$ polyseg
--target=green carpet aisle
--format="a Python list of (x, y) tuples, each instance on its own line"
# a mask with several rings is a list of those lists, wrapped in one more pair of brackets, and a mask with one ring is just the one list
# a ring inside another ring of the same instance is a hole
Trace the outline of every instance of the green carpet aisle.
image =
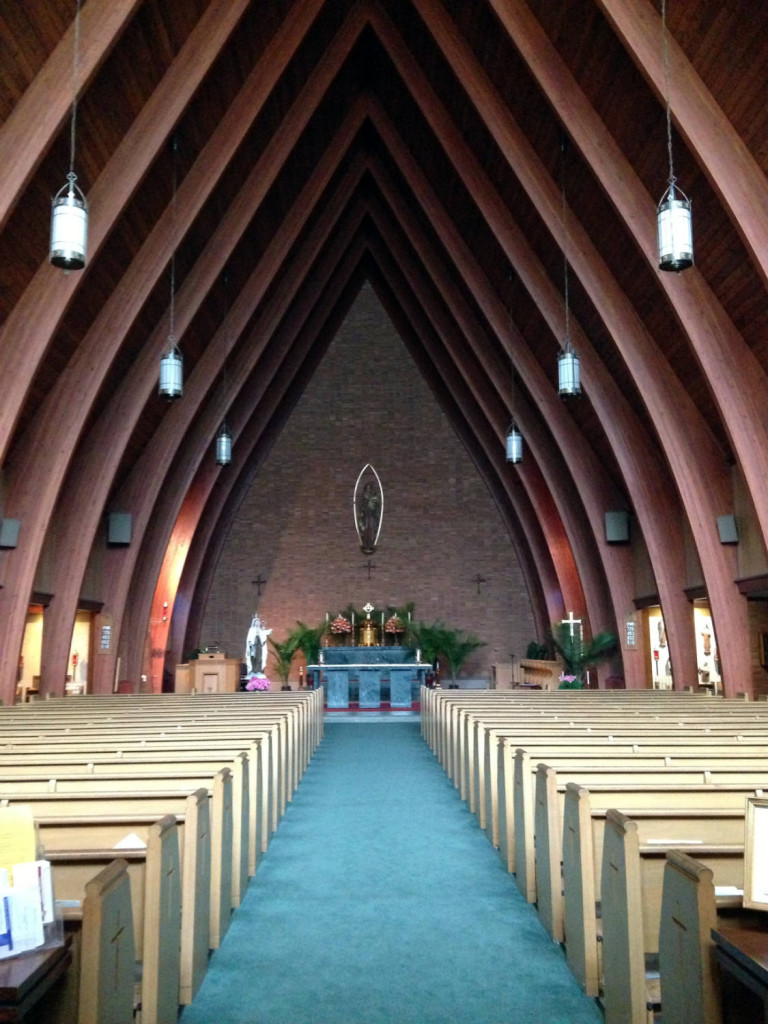
[(568, 971), (562, 953), (540, 928), (534, 909), (523, 903), (515, 884), (420, 736), (417, 721), (346, 723), (329, 721), (324, 738), (232, 923), (221, 949), (215, 953), (195, 1002), (181, 1016), (182, 1024), (597, 1024), (603, 1019), (593, 1002), (583, 996)]

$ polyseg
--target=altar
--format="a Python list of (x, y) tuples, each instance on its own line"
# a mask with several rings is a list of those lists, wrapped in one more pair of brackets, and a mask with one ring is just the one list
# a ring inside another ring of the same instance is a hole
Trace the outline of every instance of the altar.
[(379, 708), (384, 702), (395, 708), (410, 708), (414, 699), (418, 699), (419, 689), (429, 665), (417, 662), (411, 648), (400, 646), (346, 646), (322, 648), (321, 663), (308, 666), (308, 670), (319, 674), (321, 684), (325, 687), (327, 707), (337, 709), (349, 707), (351, 702), (357, 702), (360, 708)]

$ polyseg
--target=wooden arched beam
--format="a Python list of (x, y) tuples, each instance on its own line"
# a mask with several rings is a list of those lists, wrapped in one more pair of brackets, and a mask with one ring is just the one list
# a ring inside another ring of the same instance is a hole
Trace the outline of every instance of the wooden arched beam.
[[(299, 258), (281, 280), (282, 284), (250, 329), (248, 343), (240, 348), (238, 372), (231, 389), (241, 396), (233, 403), (233, 394), (216, 393), (198, 416), (191, 432), (165, 478), (160, 503), (141, 501), (140, 531), (132, 548), (109, 552), (104, 581), (104, 610), (112, 615), (118, 631), (117, 645), (131, 678), (136, 678), (141, 664), (142, 645), (135, 649), (135, 630), (147, 629), (141, 615), (148, 611), (165, 550), (184, 497), (225, 413), (236, 442), (248, 413), (262, 395), (267, 403), (274, 402), (276, 391), (270, 387), (271, 376), (280, 370), (281, 364), (275, 345), (270, 343), (284, 318), (301, 323), (310, 305), (309, 293), (317, 302), (325, 278), (315, 274), (305, 283), (306, 262)], [(344, 255), (365, 212), (363, 203), (359, 201), (348, 208), (342, 231), (334, 237), (323, 255), (326, 279)], [(102, 658), (99, 664), (100, 679), (94, 676), (94, 686), (104, 687), (111, 676), (117, 651), (113, 651), (111, 658)], [(134, 634), (127, 636), (122, 625), (130, 590), (131, 594), (131, 622)], [(259, 370), (253, 387), (245, 387), (258, 364)], [(303, 283), (305, 294), (299, 299), (296, 292)], [(265, 367), (261, 363), (262, 358), (269, 362)]]
[[(626, 507), (626, 499), (611, 483), (592, 450), (556, 395), (553, 382), (547, 379), (540, 365), (518, 334), (516, 352), (520, 373), (549, 429), (545, 432), (538, 428), (538, 415), (528, 406), (525, 433), (531, 430), (532, 453), (543, 471), (569, 538), (586, 598), (589, 619), (594, 632), (613, 628), (633, 609), (632, 566), (630, 548), (607, 545), (605, 540), (604, 515), (609, 509)], [(433, 252), (423, 231), (408, 213), (385, 172), (375, 169), (374, 174), (397, 217), (380, 220), (380, 230), (393, 248), (389, 225), (397, 219), (429, 273), (477, 358), (485, 365), (484, 386), (496, 389), (506, 406), (509, 396), (510, 369), (495, 358), (472, 311)], [(638, 687), (645, 685), (645, 670), (641, 659), (628, 659), (625, 668), (628, 685)], [(553, 430), (561, 451), (555, 451), (549, 430)], [(503, 445), (507, 422), (500, 424), (500, 441)], [(404, 252), (398, 257), (403, 266), (407, 265), (408, 254)], [(576, 605), (565, 596), (570, 609)]]
[[(218, 559), (223, 541), (240, 500), (252, 482), (252, 472), (238, 477), (236, 473), (220, 478), (209, 501), (200, 498), (197, 484), (189, 493), (185, 506), (195, 505), (201, 516), (198, 521), (194, 515), (187, 518), (185, 528), (189, 530), (191, 521), (195, 519), (195, 534), (183, 573), (173, 619), (172, 657), (193, 642), (192, 638), (199, 634), (203, 610), (213, 572)], [(542, 634), (548, 622), (562, 614), (563, 605), (556, 578), (553, 573), (552, 560), (543, 540), (538, 522), (530, 513), (527, 517), (534, 539), (536, 573), (532, 572), (531, 561), (525, 546), (518, 550), (529, 587), (536, 620)], [(399, 304), (379, 272), (369, 276), (394, 323), (400, 323), (401, 335), (411, 330), (410, 320), (400, 310)], [(458, 407), (446, 409), (446, 395), (418, 347), (414, 346), (412, 354), (448, 415), (458, 428), (461, 417)], [(239, 440), (237, 449), (240, 465), (252, 466), (252, 458), (245, 442)], [(497, 493), (502, 467), (497, 463), (497, 476), (489, 478), (489, 486)], [(510, 505), (508, 500), (500, 503), (505, 517), (509, 522)], [(233, 487), (233, 497), (224, 493), (225, 481)], [(548, 610), (544, 610), (544, 593), (538, 579), (544, 583)], [(477, 442), (470, 443), (477, 460)], [(499, 446), (494, 444), (494, 449), (501, 453)]]
[[(540, 513), (540, 522), (550, 550), (562, 552), (568, 547), (570, 556), (555, 564), (566, 607), (587, 611), (596, 629), (614, 628), (614, 615), (598, 551), (579, 500), (567, 502), (568, 494), (573, 500), (573, 487), (565, 462), (550, 441), (542, 433), (537, 436), (533, 451), (547, 485), (549, 500), (529, 492), (529, 498)], [(420, 305), (417, 309), (412, 303), (404, 308), (413, 322), (426, 315), (439, 338), (444, 352), (430, 344), (430, 331), (425, 327), (419, 333), (427, 352), (443, 378), (454, 377), (454, 391), (459, 391), (460, 382), (468, 389), (489, 425), (494, 444), (503, 452), (508, 416), (506, 405), (500, 419), (488, 401), (488, 395), (494, 391), (492, 367), (483, 368), (481, 375), (476, 372), (479, 365), (468, 356), (461, 334), (477, 346), (483, 345), (479, 330), (465, 314), (458, 330), (425, 284), (421, 283), (418, 292)], [(406, 294), (405, 282), (420, 282), (424, 272), (397, 236), (392, 226), (394, 219), (387, 210), (381, 211), (372, 206), (373, 218), (385, 243), (385, 248), (373, 247), (381, 266), (389, 263), (388, 276), (392, 281), (402, 274), (404, 279), (399, 291)], [(436, 271), (435, 285), (452, 311), (459, 301), (452, 283), (442, 276), (431, 260), (431, 269)], [(524, 470), (518, 476), (525, 487), (534, 486), (540, 481)]]
[[(656, 273), (656, 279), (676, 315), (707, 378), (733, 448), (740, 461), (765, 538), (768, 543), (768, 502), (763, 501), (768, 469), (768, 431), (766, 373), (722, 307), (701, 273), (694, 267), (684, 274)], [(554, 109), (636, 241), (648, 265), (657, 271), (656, 205), (524, 0), (492, 0), (492, 6)], [(768, 190), (764, 177), (680, 51), (670, 40), (678, 76), (672, 95), (680, 97), (695, 133), (707, 143), (699, 154), (707, 173), (717, 177), (714, 183), (725, 202), (729, 191), (736, 205), (728, 208), (742, 234), (748, 234), (755, 245), (764, 279), (768, 260), (768, 223), (764, 217), (755, 217), (754, 210), (767, 208)], [(650, 3), (640, 0), (621, 1), (605, 0), (601, 5), (622, 27), (622, 37), (632, 47), (636, 59), (653, 51), (655, 75), (661, 76), (659, 51), (660, 22)], [(487, 78), (479, 73), (474, 98), (487, 122), (502, 119), (501, 102)], [(660, 83), (648, 69), (643, 69), (657, 89)], [(654, 22), (653, 49), (650, 45), (651, 17)]]
[[(89, 192), (89, 259), (84, 270), (74, 274), (64, 274), (44, 260), (0, 331), (0, 353), (7, 346), (8, 354), (0, 364), (4, 385), (5, 400), (0, 408), (0, 461), (5, 458), (18, 417), (35, 372), (71, 300), (86, 278), (104, 242), (217, 56), (221, 47), (247, 6), (246, 0), (213, 0)], [(269, 62), (275, 62), (275, 48), (283, 41), (279, 32), (258, 65), (264, 81), (257, 84), (269, 94)]]
[[(749, 636), (746, 602), (735, 585), (737, 570), (736, 556), (720, 543), (716, 522), (722, 508), (730, 508), (731, 494), (729, 474), (717, 445), (701, 415), (592, 244), (585, 231), (571, 214), (569, 221), (569, 250), (573, 267), (634, 378), (650, 412), (677, 485), (698, 551), (715, 626), (727, 693), (735, 692), (739, 680), (750, 678), (750, 657), (745, 638)], [(536, 290), (530, 286), (531, 254), (526, 244), (519, 254), (522, 239), (504, 203), (389, 19), (374, 3), (374, 24), (391, 59), (519, 276), (533, 296)], [(504, 135), (498, 143), (554, 238), (562, 248), (562, 198), (525, 138), (513, 133), (506, 118)], [(557, 336), (563, 337), (563, 314), (561, 302), (556, 314)], [(604, 422), (604, 428), (610, 434), (611, 422)]]
[[(675, 664), (677, 686), (697, 683), (695, 638), (691, 626), (691, 608), (680, 584), (686, 574), (683, 533), (683, 514), (668, 467), (652, 437), (648, 438), (644, 428), (574, 319), (572, 326), (592, 404), (606, 428), (617, 462), (623, 473), (651, 559), (664, 613), (670, 649)], [(614, 507), (610, 488), (595, 489), (604, 472), (584, 454), (589, 450), (556, 400), (553, 406), (550, 385), (477, 262), (386, 114), (375, 103), (371, 106), (372, 120), (386, 147), (436, 233), (456, 270), (473, 294), (486, 319), (510, 355), (540, 409), (545, 410), (546, 419), (568, 461), (574, 463), (584, 501), (597, 537), (604, 537), (599, 525), (604, 512)], [(526, 265), (528, 288), (554, 332), (558, 323), (563, 301), (518, 230), (513, 233), (515, 258)], [(661, 517), (666, 528), (657, 529)]]
[[(150, 456), (140, 459), (112, 505), (132, 513), (137, 544), (171, 462), (201, 402), (217, 380), (236, 341), (279, 272), (364, 119), (365, 105), (356, 101), (273, 238), (230, 311), (227, 323), (217, 331), (186, 382), (184, 400), (171, 408), (159, 428), (151, 446), (151, 468), (145, 465)], [(87, 509), (74, 508), (69, 501), (60, 501), (54, 523), (62, 552), (52, 570), (52, 587), (55, 597), (47, 613), (41, 665), (41, 685), (56, 692), (68, 654), (81, 583), (114, 476), (141, 409), (140, 403), (121, 398), (121, 391), (146, 397), (156, 384), (157, 362), (152, 354), (149, 359), (134, 362), (113, 402), (104, 412), (79, 450), (64, 487), (64, 494), (90, 493), (92, 501)], [(242, 190), (180, 290), (178, 305), (187, 323), (263, 197), (262, 185), (253, 191), (265, 170), (260, 159)], [(312, 233), (307, 258), (316, 255), (363, 171), (362, 157), (351, 164)], [(280, 293), (290, 296), (291, 289), (285, 281)], [(160, 338), (166, 325), (162, 320), (155, 333)], [(105, 436), (112, 438), (108, 449), (102, 444)], [(269, 150), (262, 156), (265, 163), (273, 157)], [(198, 265), (209, 263), (204, 275)], [(224, 406), (219, 413), (222, 419), (228, 410)]]
[[(6, 557), (6, 586), (0, 593), (0, 620), (5, 624), (0, 634), (0, 694), (9, 695), (14, 682), (27, 606), (43, 541), (69, 462), (83, 426), (111, 362), (176, 246), (218, 181), (260, 108), (252, 102), (255, 94), (263, 100), (270, 94), (265, 82), (274, 84), (289, 55), (281, 52), (272, 62), (250, 77), (179, 188), (173, 209), (167, 207), (100, 313), (15, 452), (5, 513), (23, 522), (20, 546)], [(260, 186), (264, 194), (290, 152), (291, 140), (298, 137), (362, 28), (360, 16), (349, 16), (329, 47), (328, 63), (321, 63), (287, 116), (270, 149), (271, 163), (267, 164)], [(177, 321), (179, 333), (186, 329), (185, 309), (179, 305)], [(146, 346), (142, 358), (160, 358), (160, 341), (154, 353)], [(74, 392), (81, 397), (76, 404), (70, 400)]]
[(196, 645), (190, 638), (200, 636), (204, 610), (212, 579), (232, 521), (277, 436), (289, 418), (299, 398), (339, 328), (365, 275), (360, 264), (354, 274), (350, 277), (343, 297), (318, 336), (311, 358), (307, 360), (272, 418), (266, 423), (261, 409), (256, 410), (240, 432), (233, 450), (233, 461), (226, 473), (212, 475), (210, 463), (201, 465), (187, 494), (173, 531), (174, 535), (192, 537), (179, 584), (171, 622), (168, 666), (177, 665), (184, 651)]
[[(554, 600), (548, 610), (552, 614), (558, 614), (561, 603), (584, 609), (587, 605), (579, 572), (561, 520), (548, 496), (548, 487), (541, 476), (530, 475), (525, 481), (521, 475), (511, 472), (504, 455), (504, 427), (495, 422), (483, 397), (483, 389), (474, 390), (468, 382), (473, 373), (459, 351), (455, 330), (441, 313), (422, 277), (423, 273), (391, 233), (371, 240), (371, 251), (390, 289), (397, 298), (399, 331), (415, 358), (428, 359), (432, 372), (422, 371), (432, 390), (438, 381), (448, 389), (452, 401), (465, 417), (471, 435), (481, 443), (485, 457), (493, 466), (513, 508), (529, 547), (533, 551), (539, 535), (530, 522), (534, 508), (550, 514), (537, 520), (553, 564), (558, 583), (557, 593), (547, 591)], [(380, 232), (387, 219), (374, 211), (374, 220)], [(537, 566), (548, 562), (538, 551)], [(514, 533), (510, 535), (517, 550), (520, 542)], [(414, 345), (413, 338), (418, 338), (418, 349)], [(553, 553), (563, 556), (556, 561)], [(467, 435), (464, 427), (459, 436)], [(491, 390), (486, 380), (485, 391)], [(436, 343), (436, 333), (441, 343)]]
[[(324, 286), (322, 300), (307, 315), (307, 303), (302, 301), (289, 313), (286, 323), (274, 339), (267, 356), (244, 384), (237, 414), (240, 421), (235, 428), (238, 448), (249, 426), (249, 415), (263, 425), (256, 445), (263, 440), (263, 433), (270, 430), (270, 439), (274, 439), (276, 422), (282, 426), (286, 422), (284, 404), (292, 408), (301, 392), (296, 388), (296, 382), (301, 380), (303, 389), (309, 379), (307, 367), (316, 368), (331, 339), (322, 330), (323, 323), (334, 317), (365, 248), (365, 238), (358, 232), (342, 258), (332, 258), (325, 261), (329, 279), (323, 271)], [(130, 585), (128, 638), (145, 635), (152, 605), (161, 604), (164, 598), (162, 589), (169, 545), (183, 500), (183, 493), (181, 499), (174, 503), (175, 511), (163, 506), (161, 514), (164, 522), (154, 518), (145, 538), (142, 557)], [(132, 676), (141, 666), (142, 647), (135, 648), (130, 638), (127, 647), (137, 655), (128, 661)], [(155, 675), (164, 661), (164, 656), (157, 656)], [(164, 653), (168, 632), (167, 627), (161, 635)], [(175, 601), (176, 592), (168, 590), (169, 604)], [(297, 329), (297, 320), (305, 322)]]
[[(149, 534), (138, 562), (139, 574), (132, 582), (130, 599), (127, 606), (131, 609), (133, 627), (125, 642), (126, 649), (139, 652), (144, 648), (140, 640), (149, 615), (150, 593), (153, 570), (169, 547), (168, 537), (176, 515), (170, 516), (169, 510), (164, 507), (157, 510), (152, 517), (150, 532), (154, 539)], [(258, 401), (259, 394), (264, 393), (273, 399), (275, 392), (271, 374), (278, 372), (276, 366), (272, 369), (259, 365), (258, 384), (245, 389), (249, 402)], [(180, 476), (172, 477), (166, 489), (168, 494), (184, 493), (184, 479)], [(281, 354), (287, 347), (284, 341), (272, 350)], [(317, 288), (319, 282), (316, 272), (312, 276), (312, 287)], [(129, 670), (135, 670), (129, 653)], [(255, 332), (259, 337), (264, 333), (259, 327)], [(331, 259), (327, 263), (332, 267), (335, 261)], [(300, 310), (301, 306), (296, 306), (292, 312)], [(174, 545), (172, 538), (170, 547)]]
[[(681, 133), (714, 187), (762, 277), (764, 284), (768, 284), (768, 224), (765, 217), (756, 215), (756, 211), (765, 211), (768, 194), (765, 175), (672, 36), (668, 32), (667, 45), (669, 68), (671, 113)], [(665, 77), (661, 43), (661, 20), (653, 4), (646, 0), (596, 0), (634, 61), (661, 101), (665, 102)], [(763, 19), (762, 32), (768, 30), (768, 23)]]
[[(3, 227), (21, 194), (71, 111), (74, 40), (74, 20), (0, 129), (0, 165), (4, 169), (0, 189), (0, 231)], [(80, 13), (78, 56), (78, 94), (82, 92), (110, 52), (141, 0), (89, 0)]]

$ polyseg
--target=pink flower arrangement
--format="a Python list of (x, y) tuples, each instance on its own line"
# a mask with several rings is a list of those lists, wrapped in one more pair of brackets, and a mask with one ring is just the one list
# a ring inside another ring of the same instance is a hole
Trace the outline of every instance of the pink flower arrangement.
[(330, 631), (335, 634), (349, 634), (352, 629), (350, 621), (342, 615), (338, 615), (330, 624)]
[(245, 687), (246, 691), (252, 691), (256, 690), (263, 691), (269, 690), (271, 685), (269, 680), (264, 674), (253, 674), (250, 678)]
[(393, 615), (385, 622), (385, 632), (391, 634), (396, 634), (404, 632), (404, 626), (401, 619), (397, 615)]

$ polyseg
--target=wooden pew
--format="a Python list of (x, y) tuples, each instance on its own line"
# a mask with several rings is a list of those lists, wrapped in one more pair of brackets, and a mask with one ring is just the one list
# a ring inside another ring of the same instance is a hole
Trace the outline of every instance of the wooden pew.
[[(202, 788), (187, 796), (175, 797), (178, 805), (172, 819), (181, 825), (181, 882), (182, 930), (179, 998), (182, 1003), (191, 1001), (205, 973), (211, 934), (211, 885), (217, 888), (220, 920), (215, 926), (218, 935), (222, 935), (229, 920), (230, 906), (226, 905), (227, 895), (221, 891), (226, 882), (226, 873), (211, 870), (211, 829), (208, 791)], [(43, 845), (50, 854), (53, 863), (58, 864), (67, 859), (57, 856), (63, 851), (74, 861), (88, 850), (101, 851), (115, 843), (108, 841), (127, 827), (148, 845), (152, 827), (160, 816), (151, 810), (131, 815), (130, 811), (111, 817), (107, 804), (100, 813), (85, 817), (74, 807), (69, 814), (61, 813), (55, 817), (41, 817), (37, 820)], [(141, 883), (145, 877), (144, 858), (134, 864), (134, 904), (140, 921), (137, 935), (144, 936), (146, 882), (142, 892)], [(225, 835), (213, 842), (220, 855), (231, 864), (231, 847)], [(59, 869), (57, 883), (61, 888), (65, 875)], [(125, 870), (130, 884), (131, 873), (127, 864)], [(139, 948), (144, 955), (143, 943), (140, 939)], [(70, 890), (65, 898), (74, 898)], [(227, 888), (231, 894), (231, 879)]]
[(694, 1020), (703, 1024), (722, 1024), (719, 976), (715, 963), (711, 931), (718, 924), (713, 871), (681, 851), (669, 851), (664, 872), (663, 895), (659, 940), (659, 964), (661, 997), (665, 1024), (688, 1024)]
[[(699, 782), (706, 783), (750, 781), (759, 789), (761, 777), (768, 786), (768, 750), (764, 757), (733, 750), (729, 745), (710, 748), (707, 753), (699, 753), (678, 743), (672, 755), (668, 754), (616, 750), (610, 745), (589, 748), (589, 753), (563, 753), (562, 749), (545, 744), (534, 747), (529, 743), (526, 747), (532, 764), (544, 761), (562, 773), (573, 772), (575, 779), (588, 785), (602, 773), (618, 776), (622, 771), (646, 782), (675, 780), (688, 783)], [(486, 751), (485, 829), (492, 846), (499, 848), (502, 842), (502, 825), (505, 829), (503, 851), (508, 850), (513, 821), (512, 788), (510, 781), (514, 772), (514, 749), (504, 736), (495, 748), (489, 745)], [(478, 817), (482, 828), (484, 822)]]
[(118, 859), (102, 870), (87, 884), (83, 909), (83, 920), (78, 1024), (104, 1024), (108, 1021), (127, 1022), (133, 1021), (135, 956), (130, 886), (126, 862)]
[[(226, 812), (226, 828), (213, 828), (213, 834), (231, 834), (232, 857), (224, 867), (231, 882), (231, 907), (239, 906), (246, 890), (249, 874), (251, 809), (249, 795), (248, 757), (244, 752), (236, 756), (228, 768), (217, 770), (218, 761), (206, 762), (201, 770), (191, 771), (185, 770), (169, 771), (167, 763), (163, 759), (160, 772), (147, 771), (147, 763), (130, 774), (67, 774), (57, 773), (56, 777), (47, 779), (41, 775), (30, 778), (0, 778), (0, 798), (25, 802), (28, 794), (37, 797), (50, 793), (65, 794), (87, 794), (92, 798), (101, 793), (108, 795), (118, 793), (138, 794), (173, 788), (185, 793), (203, 786), (209, 788), (218, 784), (225, 786), (226, 792), (221, 795), (221, 808), (215, 794), (212, 805), (212, 814)], [(217, 871), (217, 857), (214, 853), (213, 864)]]
[[(19, 773), (29, 771), (30, 776), (69, 776), (75, 772), (88, 776), (103, 773), (107, 775), (135, 775), (145, 768), (148, 774), (166, 775), (170, 767), (177, 766), (181, 774), (186, 766), (193, 774), (200, 771), (208, 772), (242, 758), (247, 770), (243, 780), (234, 768), (235, 805), (247, 802), (248, 810), (247, 844), (248, 856), (248, 875), (254, 875), (262, 853), (266, 850), (269, 841), (271, 810), (275, 807), (268, 795), (275, 790), (270, 781), (270, 770), (275, 767), (269, 756), (268, 747), (257, 740), (249, 743), (211, 743), (196, 751), (194, 743), (179, 749), (178, 744), (145, 745), (129, 750), (121, 748), (98, 754), (62, 752), (57, 750), (55, 754), (35, 751), (27, 755), (0, 754), (0, 778), (5, 779), (11, 788)], [(236, 831), (240, 827), (236, 818)], [(26, 788), (33, 788), (31, 781)], [(238, 798), (238, 786), (242, 791)]]
[[(81, 837), (86, 836), (85, 845), (102, 846), (107, 836), (111, 839), (122, 836), (126, 830), (143, 832), (146, 838), (161, 807), (152, 801), (156, 799), (164, 805), (177, 795), (168, 788), (172, 783), (180, 788), (202, 780), (193, 773), (162, 771), (162, 778), (145, 778), (143, 782), (150, 792), (146, 795), (136, 793), (138, 780), (127, 771), (127, 758), (117, 757), (116, 772), (126, 772), (111, 779), (98, 777), (94, 763), (93, 747), (105, 742), (103, 737), (112, 729), (97, 721), (82, 734), (72, 734), (78, 726), (70, 724), (57, 730), (48, 726), (48, 741), (40, 739), (40, 722), (28, 729), (26, 736), (18, 736), (19, 730), (14, 726), (1, 730), (0, 743), (15, 763), (10, 767), (16, 778), (3, 787), (7, 791), (19, 788), (18, 760), (32, 758), (38, 770), (48, 775), (43, 784), (53, 793), (24, 795), (23, 802), (37, 802), (39, 808), (53, 812), (43, 822), (43, 834), (48, 842), (55, 836), (54, 845), (60, 845), (75, 832)], [(215, 947), (226, 928), (230, 907), (239, 900), (232, 882), (232, 858), (218, 858), (220, 870), (211, 870), (210, 857), (204, 842), (185, 854), (182, 869), (185, 890), (194, 889), (196, 898), (184, 901), (185, 918), (180, 953), (180, 993), (175, 997), (174, 1018), (179, 998), (183, 1003), (192, 999), (204, 972), (209, 946)], [(278, 740), (283, 735), (280, 719), (271, 722), (263, 714), (257, 721), (262, 734), (266, 725), (270, 739), (277, 733), (278, 741), (273, 746), (283, 752), (276, 758), (270, 758), (270, 766), (277, 769), (278, 777), (274, 800), (269, 806), (268, 826), (275, 827), (293, 788), (291, 780), (300, 778), (301, 761), (289, 754), (290, 742)], [(170, 747), (172, 756), (187, 756), (187, 743), (176, 738), (168, 740), (170, 723), (164, 722), (155, 742), (144, 734), (141, 741), (125, 742), (125, 727), (115, 727), (115, 732), (122, 741), (116, 747), (110, 740), (102, 752), (108, 755), (115, 747), (115, 753), (130, 756), (167, 759)], [(92, 788), (117, 786), (123, 793), (98, 792), (89, 794), (81, 793), (83, 779), (72, 772), (62, 779), (60, 770), (54, 782), (41, 761), (55, 743), (58, 761), (62, 755), (87, 775)], [(175, 814), (185, 836), (194, 831), (203, 841), (210, 831), (207, 821), (209, 799), (206, 792), (197, 792), (196, 810)], [(122, 813), (93, 814), (85, 816), (78, 821), (62, 813), (64, 803), (76, 814), (105, 800), (117, 802)], [(219, 809), (221, 822), (216, 827), (217, 832), (232, 832), (232, 806), (214, 798), (211, 809)], [(210, 744), (211, 733), (221, 732), (230, 738), (234, 731), (242, 729), (242, 721), (222, 727), (220, 720), (215, 729), (206, 727), (201, 733), (205, 745)], [(132, 861), (134, 880), (149, 870), (148, 850), (144, 856), (136, 856), (133, 851), (125, 853)], [(207, 927), (209, 897), (212, 910), (216, 899), (226, 915), (219, 915), (221, 923), (220, 934), (216, 934), (212, 916), (210, 934)], [(58, 858), (57, 869), (70, 872), (73, 855), (61, 851), (53, 857)], [(244, 773), (246, 782), (243, 792), (246, 797), (245, 830), (246, 840), (248, 833), (247, 794), (248, 771)], [(146, 955), (147, 938), (143, 927), (139, 941), (139, 949)], [(317, 719), (312, 730), (308, 734), (314, 744), (319, 738), (322, 729), (316, 729)], [(248, 857), (242, 857), (242, 863), (246, 865), (245, 876), (239, 880), (243, 890), (247, 881)], [(39, 789), (39, 782), (24, 784), (22, 788)], [(80, 752), (87, 750), (89, 759), (85, 763)], [(167, 965), (158, 969), (168, 979)], [(183, 729), (184, 738), (188, 741), (190, 730)], [(158, 949), (168, 944), (158, 938)], [(142, 909), (143, 923), (147, 924), (147, 916)], [(81, 858), (91, 855), (80, 850)], [(150, 1017), (145, 1015), (144, 1024), (148, 1024)], [(64, 743), (55, 738), (65, 736)], [(175, 730), (182, 731), (177, 721)], [(132, 749), (137, 742), (140, 748)], [(62, 845), (71, 845), (71, 840)]]
[(647, 989), (642, 924), (642, 897), (637, 824), (616, 811), (609, 810), (607, 815), (602, 874), (602, 926), (603, 978), (602, 999), (606, 1024), (653, 1024), (653, 1010)]
[[(631, 827), (637, 832), (637, 865), (632, 868), (641, 879), (642, 901), (638, 922), (636, 905), (625, 908), (623, 914), (632, 918), (632, 929), (639, 929), (644, 953), (656, 953), (661, 913), (660, 869), (671, 846), (690, 844), (691, 852), (695, 851), (718, 876), (720, 884), (739, 885), (743, 872), (744, 810), (733, 810), (635, 811)], [(567, 783), (565, 800), (562, 849), (562, 887), (552, 888), (549, 898), (554, 902), (562, 890), (566, 953), (569, 967), (587, 994), (596, 996), (600, 973), (597, 939), (600, 929), (597, 906), (601, 901), (601, 866), (605, 871), (604, 846), (610, 822), (618, 812), (609, 809), (596, 812), (590, 808), (590, 792), (574, 783)]]
[[(530, 780), (534, 764), (528, 747), (524, 752), (527, 766), (523, 769), (518, 766), (518, 750), (510, 761), (510, 752), (500, 746), (499, 755), (500, 761), (497, 782), (497, 805), (499, 850), (502, 860), (510, 871), (515, 871), (519, 845), (526, 844), (529, 851), (532, 845), (532, 830), (530, 815), (525, 815), (523, 806), (517, 804), (517, 788), (523, 785), (522, 779)], [(620, 788), (625, 795), (623, 799), (627, 809), (632, 809), (647, 802), (646, 798), (635, 798), (631, 796), (633, 789), (641, 792), (644, 788), (656, 792), (668, 792), (669, 787), (639, 786), (628, 783)], [(761, 789), (760, 780), (766, 778), (766, 773), (751, 774), (751, 770), (747, 770), (742, 777), (746, 780), (745, 786), (737, 786), (735, 791), (732, 783), (723, 784), (719, 789), (724, 793), (735, 793), (740, 788)], [(578, 750), (570, 745), (560, 746), (543, 745), (535, 750), (536, 755), (541, 755), (547, 747), (561, 753), (563, 759), (568, 760), (578, 755)], [(696, 738), (686, 749), (688, 753), (701, 755), (701, 748)], [(592, 774), (592, 790), (595, 794), (605, 792), (605, 787), (596, 783)], [(619, 752), (631, 764), (633, 751), (620, 747)], [(664, 747), (645, 748), (645, 752), (657, 754), (668, 748)], [(714, 787), (706, 783), (697, 788), (702, 793)], [(678, 748), (684, 743), (684, 737), (678, 737)], [(731, 799), (738, 803), (738, 798), (724, 796), (725, 800)], [(706, 797), (691, 797), (695, 802), (698, 798), (706, 801)], [(636, 752), (641, 756), (644, 751), (638, 747)], [(574, 778), (582, 777), (574, 769)], [(727, 745), (719, 749), (727, 752)], [(513, 782), (510, 788), (510, 774)]]

